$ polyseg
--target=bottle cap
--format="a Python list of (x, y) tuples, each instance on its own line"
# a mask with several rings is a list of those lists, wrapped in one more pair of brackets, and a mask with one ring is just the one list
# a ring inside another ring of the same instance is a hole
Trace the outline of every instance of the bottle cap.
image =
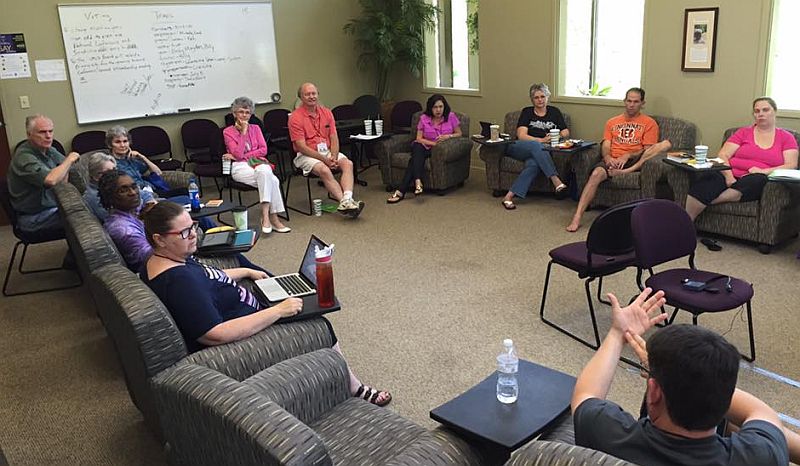
[(513, 346), (513, 342), (512, 339), (504, 339), (503, 341), (503, 345), (506, 347), (510, 347)]
[(315, 258), (318, 260), (327, 261), (331, 260), (331, 257), (334, 251), (335, 245), (331, 244), (331, 245), (327, 246), (322, 249), (315, 245)]

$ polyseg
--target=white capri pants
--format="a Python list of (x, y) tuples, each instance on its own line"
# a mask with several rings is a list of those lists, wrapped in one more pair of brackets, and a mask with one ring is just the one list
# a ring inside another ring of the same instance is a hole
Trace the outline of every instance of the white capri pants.
[(280, 186), (280, 181), (273, 173), (270, 164), (261, 164), (252, 169), (247, 162), (233, 162), (231, 169), (231, 176), (235, 181), (259, 188), (258, 189), (260, 202), (270, 202), (269, 213), (279, 213), (285, 211)]

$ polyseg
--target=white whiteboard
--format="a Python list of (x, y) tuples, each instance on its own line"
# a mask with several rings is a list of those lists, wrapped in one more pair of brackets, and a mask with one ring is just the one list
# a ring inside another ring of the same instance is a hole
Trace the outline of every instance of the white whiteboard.
[(228, 107), (237, 96), (248, 96), (257, 103), (280, 101), (280, 89), (271, 3), (253, 3), (131, 4), (58, 5), (59, 14), (78, 123), (87, 123), (221, 108)]

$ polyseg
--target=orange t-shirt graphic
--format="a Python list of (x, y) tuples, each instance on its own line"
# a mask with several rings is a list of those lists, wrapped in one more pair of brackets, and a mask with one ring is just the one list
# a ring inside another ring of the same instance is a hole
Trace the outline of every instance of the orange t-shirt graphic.
[(647, 147), (657, 143), (659, 136), (659, 129), (657, 123), (649, 116), (641, 114), (633, 118), (627, 118), (625, 114), (622, 114), (609, 119), (606, 124), (603, 139), (611, 142), (611, 149), (610, 154), (614, 159), (628, 153), (641, 151)]

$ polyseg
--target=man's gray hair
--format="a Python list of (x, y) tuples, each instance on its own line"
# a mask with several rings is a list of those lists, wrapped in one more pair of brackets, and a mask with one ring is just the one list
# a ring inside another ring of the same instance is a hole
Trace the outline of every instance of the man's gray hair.
[(231, 112), (234, 113), (239, 109), (249, 109), (253, 113), (255, 112), (255, 108), (254, 103), (250, 98), (243, 96), (235, 99), (231, 105)]
[(108, 129), (105, 136), (105, 143), (107, 148), (111, 149), (113, 140), (118, 137), (124, 137), (128, 139), (129, 144), (132, 144), (132, 139), (127, 129), (120, 125), (115, 125)]
[(551, 93), (548, 86), (546, 84), (542, 83), (536, 83), (532, 84), (529, 90), (529, 96), (533, 97), (533, 95), (536, 91), (540, 91), (544, 93), (546, 97), (550, 98), (551, 94)]
[(96, 151), (87, 155), (86, 158), (87, 169), (89, 177), (92, 180), (98, 179), (100, 174), (102, 173), (102, 168), (105, 162), (112, 162), (116, 165), (116, 161), (114, 157), (103, 151)]
[(35, 124), (36, 120), (40, 119), (44, 119), (49, 121), (52, 123), (51, 119), (45, 115), (41, 114), (35, 114), (26, 117), (25, 122), (26, 134), (31, 134), (35, 128)]

